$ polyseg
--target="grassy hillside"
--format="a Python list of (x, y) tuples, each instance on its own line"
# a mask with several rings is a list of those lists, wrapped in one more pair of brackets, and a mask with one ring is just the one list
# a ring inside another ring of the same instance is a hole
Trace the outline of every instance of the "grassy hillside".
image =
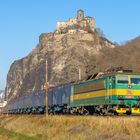
[(5, 140), (131, 140), (131, 139), (135, 140), (139, 140), (140, 136), (140, 118), (138, 117), (131, 116), (131, 117), (122, 116), (118, 117), (106, 117), (84, 116), (51, 116), (47, 117), (43, 116), (10, 116), (6, 117), (4, 116), (0, 116), (0, 139)]

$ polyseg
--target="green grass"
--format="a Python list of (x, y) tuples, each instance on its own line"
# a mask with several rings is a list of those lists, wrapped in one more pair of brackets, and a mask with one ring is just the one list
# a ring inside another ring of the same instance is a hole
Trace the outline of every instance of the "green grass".
[(4, 128), (0, 127), (0, 133), (1, 137), (4, 136), (7, 138), (5, 139), (21, 140), (39, 140), (39, 138), (32, 137), (30, 136), (26, 136), (28, 135), (18, 133), (11, 130), (8, 130)]

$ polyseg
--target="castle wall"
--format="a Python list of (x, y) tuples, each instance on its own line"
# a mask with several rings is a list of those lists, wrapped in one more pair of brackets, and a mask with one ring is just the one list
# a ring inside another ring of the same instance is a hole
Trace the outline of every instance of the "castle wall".
[(77, 19), (76, 18), (73, 18), (69, 19), (68, 23), (69, 25), (76, 24), (77, 23)]
[[(77, 18), (71, 18), (66, 22), (57, 22), (56, 29), (56, 33), (61, 33), (62, 31), (63, 33), (62, 28), (65, 29), (67, 28), (67, 31), (66, 32), (70, 33), (74, 33), (76, 30), (71, 29), (71, 26), (74, 25), (79, 25), (80, 29), (80, 31), (82, 27), (84, 31), (86, 28), (86, 32), (88, 28), (89, 30), (94, 31), (94, 19), (91, 17), (86, 17), (84, 18), (84, 14), (82, 10), (79, 10), (77, 13)], [(82, 13), (83, 15), (81, 15)]]
[(87, 22), (90, 27), (94, 27), (94, 19), (93, 18), (89, 18), (87, 17), (85, 18)]
[(57, 30), (58, 30), (63, 27), (66, 27), (67, 26), (66, 22), (57, 22)]

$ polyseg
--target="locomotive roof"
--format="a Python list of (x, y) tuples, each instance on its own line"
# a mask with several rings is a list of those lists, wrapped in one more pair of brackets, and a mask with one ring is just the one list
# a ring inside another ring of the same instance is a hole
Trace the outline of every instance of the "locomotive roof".
[[(140, 75), (140, 73), (127, 73), (126, 72), (124, 73), (124, 72), (106, 73), (102, 75), (101, 77), (98, 78), (95, 78), (95, 79), (99, 79), (104, 77), (108, 77), (108, 76), (115, 76), (115, 75)], [(93, 80), (94, 80), (94, 79)]]
[(105, 76), (109, 76), (118, 75), (140, 75), (140, 73), (123, 73), (117, 72), (115, 73), (111, 73), (105, 74)]
[[(82, 84), (82, 83), (90, 81), (102, 79), (110, 76), (123, 75), (140, 75), (140, 73), (124, 72), (116, 72), (112, 73), (106, 73), (102, 74), (99, 78), (96, 78), (96, 77), (92, 79), (88, 79), (83, 81), (74, 82), (68, 83), (66, 83), (52, 87), (48, 88), (50, 89), (63, 86), (70, 85)], [(96, 74), (96, 76), (97, 76), (97, 75)]]
[(73, 84), (81, 84), (85, 82), (90, 82), (91, 81), (98, 80), (106, 78), (110, 76), (123, 75), (140, 75), (140, 73), (133, 73), (127, 72), (129, 73), (125, 72), (116, 72), (112, 73), (105, 73), (99, 77), (97, 79), (95, 76), (95, 78), (84, 81), (80, 81), (76, 83)]

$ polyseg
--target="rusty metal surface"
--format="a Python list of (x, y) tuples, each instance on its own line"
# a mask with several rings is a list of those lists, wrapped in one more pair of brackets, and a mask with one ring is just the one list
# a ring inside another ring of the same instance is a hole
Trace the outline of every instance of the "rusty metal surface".
[(79, 93), (91, 91), (102, 89), (104, 89), (105, 88), (104, 81), (99, 81), (101, 82), (95, 82), (86, 84), (82, 85), (84, 84), (75, 85), (74, 88), (74, 94)]

